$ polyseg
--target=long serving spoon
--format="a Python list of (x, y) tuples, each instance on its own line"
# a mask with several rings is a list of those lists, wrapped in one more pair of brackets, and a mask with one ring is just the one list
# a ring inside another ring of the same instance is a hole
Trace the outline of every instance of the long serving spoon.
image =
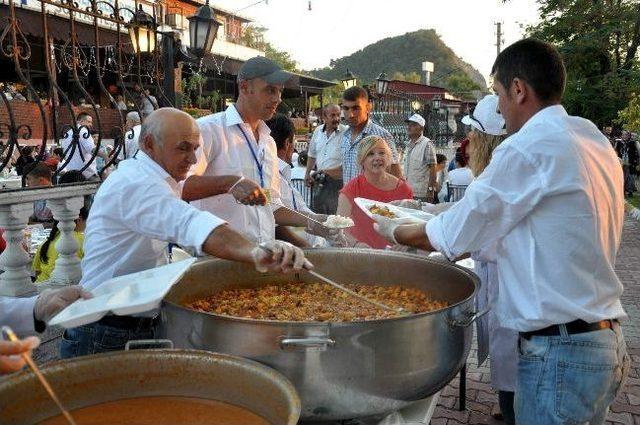
[[(70, 413), (64, 408), (59, 399), (46, 379), (42, 374), (40, 370), (28, 353), (22, 353), (21, 355), (36, 376), (48, 394), (53, 400), (60, 410), (63, 415), (70, 425), (77, 425)], [(2, 326), (2, 335), (4, 339), (15, 342), (19, 340), (11, 328), (7, 326)]]
[[(308, 273), (315, 277), (332, 286), (362, 301), (366, 302), (379, 308), (384, 310), (391, 311), (398, 314), (405, 316), (411, 315), (411, 313), (402, 308), (394, 308), (359, 294), (313, 270), (305, 269), (304, 270)], [(259, 245), (260, 248), (272, 255), (273, 255), (273, 251), (270, 249), (262, 245)]]

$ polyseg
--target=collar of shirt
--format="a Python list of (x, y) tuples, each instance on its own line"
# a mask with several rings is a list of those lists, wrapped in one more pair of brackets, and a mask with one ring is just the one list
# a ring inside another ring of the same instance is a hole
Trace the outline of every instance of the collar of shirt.
[[(245, 122), (244, 122), (235, 105), (230, 105), (225, 111), (225, 123), (228, 128), (235, 125), (240, 125), (248, 129), (249, 129), (249, 125)], [(269, 127), (265, 123), (263, 120), (258, 120), (258, 132), (260, 136), (260, 139), (262, 139), (263, 135), (270, 135), (271, 131)]]
[[(332, 133), (333, 134), (340, 134), (344, 129), (342, 126), (342, 124), (338, 124), (338, 125), (334, 130)], [(323, 124), (321, 127), (321, 132), (326, 134), (326, 124)]]
[(528, 131), (539, 123), (547, 123), (555, 116), (569, 116), (563, 106), (558, 104), (559, 105), (553, 105), (542, 109), (535, 114), (522, 126), (520, 130), (509, 137), (510, 138), (519, 133), (523, 133)]
[(162, 180), (166, 181), (170, 186), (176, 195), (180, 197), (182, 185), (179, 185), (177, 181), (163, 168), (154, 160), (143, 151), (139, 150), (134, 160), (144, 168), (151, 174), (156, 176)]
[(354, 131), (353, 127), (348, 127), (348, 133), (344, 133), (349, 136), (349, 138), (351, 145), (353, 145), (371, 132), (371, 127), (373, 123), (372, 123), (371, 119), (368, 119), (367, 122), (360, 133), (356, 135), (356, 136), (355, 140), (351, 140)]

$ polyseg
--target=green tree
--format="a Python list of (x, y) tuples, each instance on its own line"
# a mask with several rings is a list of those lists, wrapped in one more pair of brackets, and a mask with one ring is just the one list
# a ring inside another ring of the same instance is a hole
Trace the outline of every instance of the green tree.
[(266, 27), (250, 25), (246, 27), (241, 40), (245, 46), (264, 51), (266, 57), (276, 62), (285, 70), (296, 72), (297, 70), (297, 65), (296, 61), (292, 59), (289, 53), (278, 49), (265, 39)]
[(570, 113), (580, 115), (590, 119), (600, 126), (608, 125), (616, 120), (618, 112), (627, 106), (632, 92), (640, 92), (640, 73), (637, 53), (640, 42), (640, 3), (636, 0), (538, 0), (541, 23), (527, 29), (530, 35), (551, 42), (557, 46), (564, 58), (567, 70), (567, 88), (563, 103)]
[(626, 108), (618, 112), (618, 118), (617, 123), (621, 125), (625, 129), (635, 132), (640, 132), (640, 98), (637, 94), (633, 93), (629, 102)]
[(473, 98), (473, 91), (483, 90), (478, 83), (474, 82), (466, 73), (459, 71), (450, 76), (447, 80), (445, 86), (450, 92), (459, 97), (466, 98)]

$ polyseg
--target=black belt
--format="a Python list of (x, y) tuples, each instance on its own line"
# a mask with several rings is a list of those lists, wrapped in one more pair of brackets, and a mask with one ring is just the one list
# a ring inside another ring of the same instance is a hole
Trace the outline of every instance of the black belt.
[[(577, 334), (595, 331), (605, 329), (609, 329), (613, 328), (613, 323), (617, 323), (617, 319), (609, 319), (591, 323), (581, 320), (576, 320), (565, 324), (568, 334)], [(557, 336), (561, 335), (560, 326), (562, 325), (551, 325), (551, 326), (532, 331), (524, 332), (520, 332), (520, 336), (526, 339), (530, 339), (533, 336)]]
[(107, 315), (98, 322), (100, 324), (106, 326), (124, 329), (150, 329), (156, 326), (159, 322), (159, 317), (141, 317), (127, 316)]

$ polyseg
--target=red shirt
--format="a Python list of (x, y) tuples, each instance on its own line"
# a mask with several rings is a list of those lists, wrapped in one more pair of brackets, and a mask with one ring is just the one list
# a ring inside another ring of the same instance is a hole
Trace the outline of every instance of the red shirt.
[(341, 191), (349, 200), (351, 204), (351, 217), (354, 222), (354, 227), (348, 230), (352, 236), (357, 240), (366, 244), (373, 248), (384, 249), (389, 243), (373, 229), (374, 221), (370, 218), (355, 204), (354, 199), (358, 197), (383, 202), (388, 202), (396, 200), (409, 199), (413, 197), (412, 190), (405, 181), (400, 179), (396, 187), (391, 190), (382, 190), (375, 187), (367, 181), (364, 174), (360, 174), (349, 182)]

